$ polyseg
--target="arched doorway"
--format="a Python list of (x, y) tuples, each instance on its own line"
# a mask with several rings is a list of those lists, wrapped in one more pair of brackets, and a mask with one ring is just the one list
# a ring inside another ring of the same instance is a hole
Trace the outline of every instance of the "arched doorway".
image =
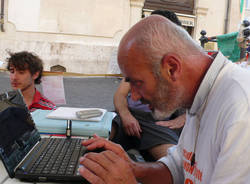
[(51, 67), (50, 66), (50, 71), (53, 72), (66, 72), (66, 68), (60, 65), (55, 65)]

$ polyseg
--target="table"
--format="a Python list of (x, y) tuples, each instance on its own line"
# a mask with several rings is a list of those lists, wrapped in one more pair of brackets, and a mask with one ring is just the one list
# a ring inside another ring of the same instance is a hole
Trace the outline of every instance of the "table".
[[(37, 182), (27, 182), (21, 181), (17, 179), (13, 178), (14, 179), (10, 178), (9, 178), (8, 174), (5, 169), (3, 164), (1, 160), (0, 162), (0, 184), (21, 184), (19, 183), (24, 184), (30, 184), (34, 183), (34, 184)], [(55, 182), (51, 183), (53, 182), (49, 183), (51, 182), (39, 182), (39, 184), (55, 184)], [(66, 184), (65, 182), (62, 183)]]
[[(95, 134), (99, 135), (99, 136), (107, 138), (109, 135), (110, 130), (111, 132), (111, 127), (112, 121), (116, 114), (117, 113), (111, 112), (106, 112), (102, 119), (101, 120), (97, 122), (91, 121), (82, 121), (72, 120), (72, 135), (83, 136), (92, 136)], [(65, 134), (66, 130), (66, 119), (56, 119), (46, 118), (48, 117), (46, 116), (55, 111), (51, 110), (44, 110), (38, 109), (31, 114), (34, 121), (36, 125), (36, 127), (40, 133), (64, 134)]]

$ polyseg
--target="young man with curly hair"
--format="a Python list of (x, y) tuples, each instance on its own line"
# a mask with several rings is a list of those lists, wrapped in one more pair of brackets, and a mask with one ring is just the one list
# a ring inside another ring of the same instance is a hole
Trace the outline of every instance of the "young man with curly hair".
[(10, 73), (10, 80), (12, 89), (16, 90), (20, 89), (23, 95), (25, 103), (31, 112), (35, 111), (36, 109), (51, 110), (56, 108), (55, 104), (53, 103), (45, 97), (36, 89), (35, 84), (40, 84), (43, 70), (43, 64), (41, 59), (36, 55), (32, 53), (25, 51), (14, 53), (10, 53), (9, 52), (10, 56), (7, 60), (7, 68)]

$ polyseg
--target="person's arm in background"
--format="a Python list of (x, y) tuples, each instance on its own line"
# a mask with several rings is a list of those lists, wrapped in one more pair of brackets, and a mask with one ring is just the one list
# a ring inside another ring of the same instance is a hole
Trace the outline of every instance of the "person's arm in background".
[(155, 123), (158, 125), (165, 126), (170, 128), (171, 129), (177, 129), (183, 127), (185, 123), (186, 119), (186, 115), (185, 113), (181, 115), (180, 115), (174, 119), (166, 121), (159, 121)]
[(128, 108), (127, 97), (130, 91), (130, 84), (123, 79), (122, 80), (114, 95), (114, 104), (116, 112), (120, 115), (124, 129), (127, 134), (131, 136), (136, 136), (140, 138), (141, 129), (139, 123), (135, 118), (130, 112)]

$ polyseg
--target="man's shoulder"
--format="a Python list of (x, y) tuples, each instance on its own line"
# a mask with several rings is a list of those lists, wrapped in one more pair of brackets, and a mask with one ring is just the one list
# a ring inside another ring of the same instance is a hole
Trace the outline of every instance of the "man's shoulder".
[(249, 70), (246, 69), (241, 67), (236, 64), (232, 64), (230, 72), (228, 72), (225, 76), (224, 80), (222, 81), (224, 84), (226, 80), (227, 82), (227, 86), (231, 88), (229, 89), (234, 89), (236, 93), (237, 91), (240, 92), (246, 93), (247, 96), (250, 97), (250, 74)]
[(39, 97), (39, 99), (38, 103), (42, 106), (44, 106), (48, 107), (52, 109), (55, 109), (56, 107), (56, 105), (50, 100), (37, 90), (36, 89), (36, 94), (35, 94), (38, 99)]
[(220, 111), (219, 109), (218, 112), (223, 112), (221, 111), (230, 112), (228, 111), (235, 112), (240, 112), (249, 108), (250, 106), (250, 72), (247, 70), (236, 65), (237, 64), (230, 63), (228, 70), (218, 77), (210, 93), (209, 99), (214, 103), (211, 104), (213, 107), (213, 109), (218, 109), (218, 107), (220, 107)]

